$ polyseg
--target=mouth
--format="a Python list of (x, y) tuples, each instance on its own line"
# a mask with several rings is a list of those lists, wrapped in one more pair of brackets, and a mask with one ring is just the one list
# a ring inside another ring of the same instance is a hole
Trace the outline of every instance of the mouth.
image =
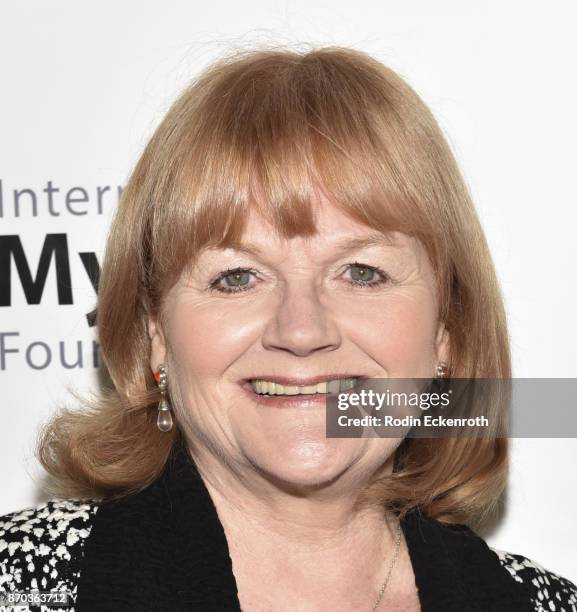
[(294, 378), (275, 376), (264, 376), (257, 378), (248, 378), (241, 382), (241, 386), (255, 399), (260, 402), (273, 403), (280, 403), (284, 405), (305, 403), (309, 405), (320, 403), (324, 404), (327, 395), (346, 392), (354, 388), (360, 380), (367, 377), (356, 374), (338, 374), (331, 376), (318, 376), (307, 378)]
[(257, 395), (282, 396), (307, 395), (326, 395), (330, 393), (338, 393), (352, 389), (355, 385), (358, 379), (354, 378), (344, 378), (340, 379), (333, 379), (315, 384), (303, 385), (284, 385), (273, 381), (265, 380), (251, 380), (250, 383), (253, 390)]

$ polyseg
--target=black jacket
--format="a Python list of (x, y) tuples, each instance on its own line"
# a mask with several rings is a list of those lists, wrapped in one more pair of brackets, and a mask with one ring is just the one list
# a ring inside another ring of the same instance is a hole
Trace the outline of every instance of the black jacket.
[[(113, 502), (104, 503), (94, 500), (53, 500), (32, 508), (0, 517), (0, 594), (33, 589), (70, 594), (70, 605), (44, 609), (84, 612), (149, 611), (164, 612), (183, 611), (222, 612), (240, 609), (227, 541), (211, 498), (185, 447), (181, 444), (176, 446), (160, 478), (141, 492)], [(408, 514), (402, 524), (408, 547), (423, 612), (512, 612), (577, 610), (577, 587), (571, 582), (545, 569), (525, 557), (492, 549), (470, 529), (462, 525), (449, 527), (423, 516), (416, 510)], [(39, 606), (16, 610), (40, 610)]]

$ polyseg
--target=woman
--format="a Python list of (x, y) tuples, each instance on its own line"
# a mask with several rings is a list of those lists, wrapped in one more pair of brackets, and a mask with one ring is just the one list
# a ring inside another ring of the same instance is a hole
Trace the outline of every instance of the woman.
[(310, 611), (381, 610), (569, 610), (577, 604), (576, 586), (520, 555), (492, 550), (471, 528), (493, 516), (506, 482), (507, 438), (392, 438), (330, 439), (325, 436), (325, 393), (355, 385), (358, 378), (511, 377), (505, 314), (486, 241), (454, 159), (433, 117), (418, 96), (394, 73), (361, 51), (332, 47), (306, 52), (261, 49), (221, 59), (198, 77), (173, 105), (150, 141), (129, 180), (111, 228), (99, 288), (97, 319), (101, 348), (113, 385), (83, 411), (62, 411), (43, 429), (38, 458), (59, 484), (59, 499), (3, 517), (1, 524), (2, 588), (5, 592), (33, 589), (67, 594), (75, 610), (297, 610)]

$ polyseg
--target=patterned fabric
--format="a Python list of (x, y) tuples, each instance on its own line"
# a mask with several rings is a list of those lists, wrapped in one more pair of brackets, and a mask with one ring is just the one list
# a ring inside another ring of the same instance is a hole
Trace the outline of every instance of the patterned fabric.
[[(85, 543), (90, 534), (93, 520), (99, 506), (97, 501), (69, 499), (65, 500), (54, 500), (0, 517), (0, 595), (15, 591), (34, 590), (56, 592), (69, 592), (71, 605), (67, 607), (25, 606), (8, 608), (0, 606), (0, 611), (23, 612), (51, 611), (56, 612), (70, 612), (74, 610)], [(490, 549), (498, 556), (500, 564), (508, 571), (514, 581), (524, 584), (530, 594), (532, 606), (536, 612), (577, 612), (577, 587), (570, 581), (547, 570), (537, 563), (523, 556), (496, 549)]]
[(93, 518), (98, 508), (98, 504), (87, 501), (70, 499), (66, 500), (54, 500), (0, 517), (0, 594), (16, 591), (36, 590), (70, 594), (72, 606), (58, 607), (19, 606), (11, 608), (0, 606), (0, 611), (26, 612), (40, 609), (54, 612), (73, 610), (83, 554), (83, 545), (90, 533)]
[(492, 549), (498, 556), (502, 566), (506, 568), (514, 579), (520, 583), (525, 583), (531, 586), (531, 601), (536, 612), (577, 611), (577, 590), (574, 583), (546, 569), (536, 562), (521, 555), (509, 553), (498, 549)]

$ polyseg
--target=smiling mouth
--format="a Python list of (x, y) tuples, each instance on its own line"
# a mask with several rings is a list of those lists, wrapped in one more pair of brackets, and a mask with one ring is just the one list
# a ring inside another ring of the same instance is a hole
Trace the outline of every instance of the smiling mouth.
[(334, 394), (350, 390), (354, 388), (360, 377), (352, 377), (350, 378), (339, 378), (331, 379), (308, 385), (284, 385), (277, 382), (259, 379), (253, 379), (249, 381), (253, 391), (258, 395), (279, 396), (314, 395), (321, 395)]

